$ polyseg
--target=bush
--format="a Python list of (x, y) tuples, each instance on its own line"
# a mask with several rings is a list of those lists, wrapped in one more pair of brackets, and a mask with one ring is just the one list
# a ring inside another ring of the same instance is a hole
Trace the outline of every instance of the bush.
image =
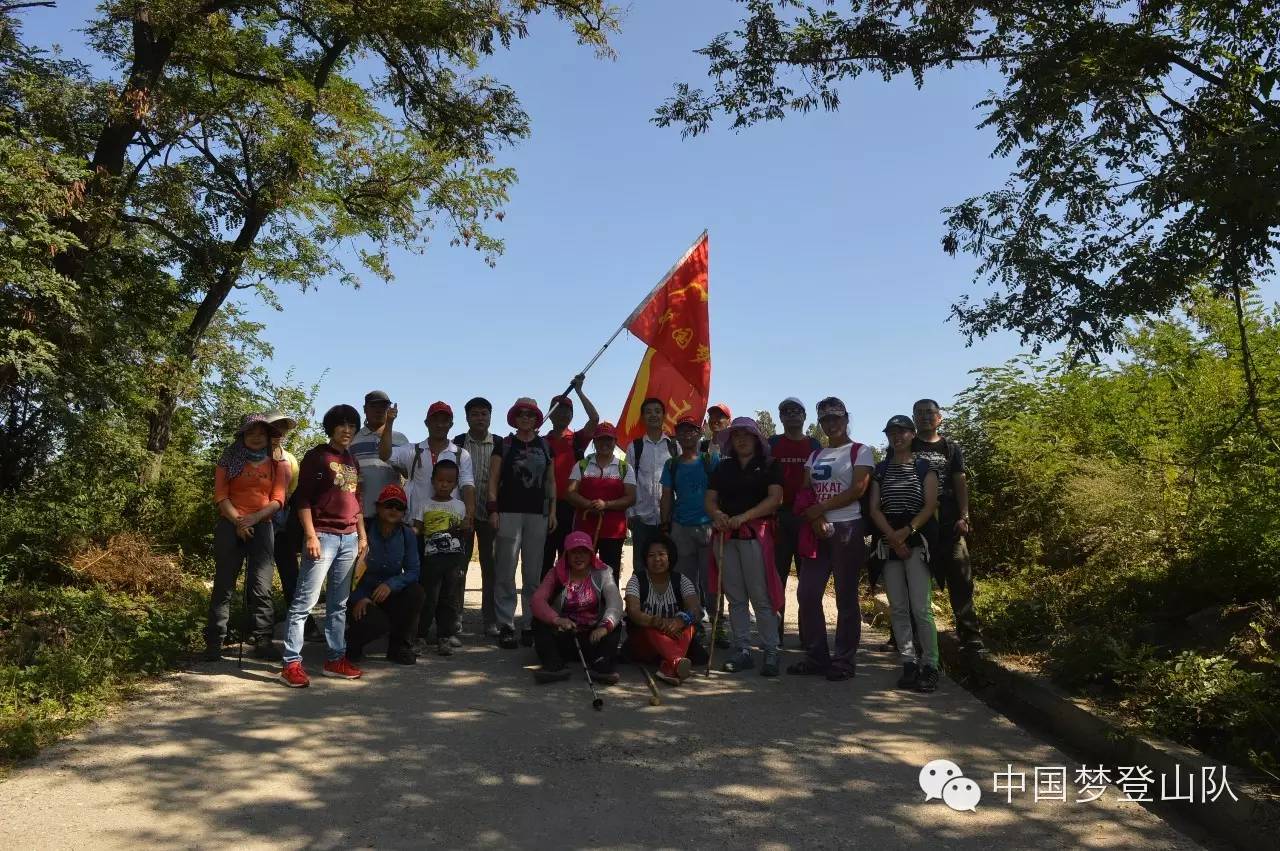
[(40, 587), (25, 584), (0, 587), (0, 764), (34, 755), (37, 749), (67, 733), (94, 716), (105, 702), (127, 690), (141, 675), (163, 672), (199, 643), (207, 592), (202, 584), (188, 579), (173, 584), (163, 595), (117, 593), (104, 588)]

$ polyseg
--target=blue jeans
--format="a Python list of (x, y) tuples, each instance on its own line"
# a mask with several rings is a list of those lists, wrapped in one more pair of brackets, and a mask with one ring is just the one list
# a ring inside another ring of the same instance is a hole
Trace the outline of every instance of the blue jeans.
[(346, 616), (347, 602), (351, 589), (352, 572), (358, 549), (358, 537), (356, 533), (338, 534), (319, 532), (317, 536), (320, 544), (321, 554), (319, 559), (313, 559), (304, 552), (300, 568), (297, 586), (288, 611), (283, 659), (286, 663), (301, 660), (305, 621), (318, 600), (327, 574), (328, 588), (326, 603), (325, 635), (328, 646), (328, 661), (335, 661), (343, 657), (346, 650)]

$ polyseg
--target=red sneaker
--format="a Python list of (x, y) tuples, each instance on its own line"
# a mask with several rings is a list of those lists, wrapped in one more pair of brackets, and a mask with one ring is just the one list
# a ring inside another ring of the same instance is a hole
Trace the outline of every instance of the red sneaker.
[(279, 675), (279, 679), (287, 686), (291, 688), (300, 688), (309, 686), (310, 680), (303, 668), (300, 661), (292, 661), (286, 663)]
[(336, 661), (325, 661), (322, 672), (325, 677), (333, 677), (347, 679), (356, 679), (362, 676), (363, 671), (351, 663), (345, 655)]

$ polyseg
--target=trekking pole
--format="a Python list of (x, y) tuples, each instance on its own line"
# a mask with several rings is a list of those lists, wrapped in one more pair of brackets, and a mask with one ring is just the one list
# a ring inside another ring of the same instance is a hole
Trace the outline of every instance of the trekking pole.
[(653, 676), (645, 666), (638, 661), (634, 663), (641, 670), (647, 686), (650, 692), (649, 705), (653, 706), (657, 706), (661, 705), (661, 699)]
[(712, 666), (720, 616), (724, 542), (724, 534), (720, 533), (717, 540), (717, 553), (716, 557), (717, 565), (716, 585), (714, 599), (715, 606), (713, 615), (711, 635), (708, 644), (708, 658), (704, 675), (709, 678)]
[(250, 608), (248, 601), (249, 566), (246, 562), (244, 574), (244, 589), (242, 597), (243, 613), (238, 655), (238, 669), (243, 671), (243, 655), (245, 638), (249, 628)]
[(575, 643), (588, 685), (593, 697), (592, 708), (598, 711), (602, 710), (604, 701), (599, 696), (597, 692), (587, 664), (578, 633), (575, 627)]

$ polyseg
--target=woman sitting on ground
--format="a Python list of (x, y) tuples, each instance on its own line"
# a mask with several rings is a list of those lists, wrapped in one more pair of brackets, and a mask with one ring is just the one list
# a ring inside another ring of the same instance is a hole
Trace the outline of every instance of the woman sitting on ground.
[(677, 573), (671, 568), (676, 559), (676, 546), (670, 538), (662, 536), (646, 541), (643, 571), (633, 574), (626, 588), (625, 599), (628, 627), (628, 649), (631, 660), (639, 662), (660, 662), (656, 677), (671, 685), (678, 685), (690, 676), (694, 662), (689, 656), (703, 649), (693, 641), (695, 624), (701, 617), (700, 594), (691, 579)]
[(580, 648), (596, 682), (605, 685), (617, 684), (619, 677), (615, 670), (615, 659), (621, 634), (622, 601), (610, 567), (595, 555), (591, 537), (583, 532), (574, 532), (566, 536), (564, 554), (542, 580), (532, 599), (534, 643), (542, 667), (534, 675), (540, 684), (566, 679), (571, 675), (566, 662), (577, 657)]

